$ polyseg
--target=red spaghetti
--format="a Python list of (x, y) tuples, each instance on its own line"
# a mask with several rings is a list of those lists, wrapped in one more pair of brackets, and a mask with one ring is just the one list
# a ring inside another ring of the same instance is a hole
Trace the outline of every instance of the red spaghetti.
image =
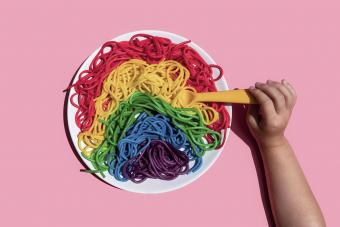
[[(134, 59), (142, 59), (150, 64), (154, 63), (158, 63), (162, 60), (175, 60), (179, 62), (190, 71), (190, 77), (186, 84), (193, 87), (199, 92), (217, 91), (216, 87), (214, 82), (220, 79), (223, 75), (223, 71), (221, 67), (217, 65), (208, 65), (205, 61), (194, 49), (187, 45), (191, 41), (186, 41), (178, 44), (172, 43), (169, 39), (145, 34), (133, 35), (130, 40), (121, 42), (111, 41), (105, 43), (91, 62), (89, 69), (81, 72), (77, 81), (73, 86), (76, 93), (71, 96), (71, 103), (77, 108), (77, 112), (75, 116), (76, 123), (82, 132), (88, 130), (92, 125), (95, 114), (95, 98), (100, 95), (102, 88), (103, 82), (110, 72), (116, 67), (127, 60)], [(225, 109), (223, 104), (217, 103), (207, 103), (211, 106), (219, 113), (219, 120), (213, 124), (209, 126), (212, 130), (219, 131), (230, 126), (230, 118), (228, 113)], [(219, 69), (219, 75), (215, 78), (212, 77), (213, 73), (213, 68)], [(77, 96), (77, 104), (73, 101)], [(225, 142), (226, 135), (221, 145)], [(213, 138), (206, 138), (210, 140)]]

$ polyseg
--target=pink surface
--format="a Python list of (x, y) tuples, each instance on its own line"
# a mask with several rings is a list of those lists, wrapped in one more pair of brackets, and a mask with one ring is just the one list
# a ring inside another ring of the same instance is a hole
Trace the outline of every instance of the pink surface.
[(83, 59), (105, 41), (125, 32), (143, 29), (157, 29), (173, 32), (190, 38), (207, 51), (225, 70), (229, 87), (247, 87), (257, 81), (286, 78), (295, 86), (298, 93), (298, 102), (287, 133), (316, 196), (320, 203), (329, 226), (340, 226), (338, 214), (340, 207), (338, 174), (340, 170), (339, 133), (340, 119), (339, 102), (333, 99), (339, 96), (340, 23), (339, 6), (336, 1), (290, 1), (235, 1), (231, 3), (210, 0), (206, 3), (183, 1), (139, 1), (135, 6), (129, 1), (71, 1), (61, 0), (54, 3), (43, 1), (2, 2), (0, 8), (0, 60), (2, 68), (0, 90), (2, 99), (1, 118), (1, 134), (2, 142), (0, 164), (1, 182), (0, 205), (0, 226), (142, 226), (265, 226), (267, 222), (261, 199), (259, 186), (252, 156), (248, 146), (232, 132), (224, 153), (210, 170), (196, 182), (180, 190), (160, 195), (140, 195), (112, 188), (89, 175), (79, 172), (82, 167), (73, 154), (65, 136), (62, 117), (64, 96), (62, 92)]

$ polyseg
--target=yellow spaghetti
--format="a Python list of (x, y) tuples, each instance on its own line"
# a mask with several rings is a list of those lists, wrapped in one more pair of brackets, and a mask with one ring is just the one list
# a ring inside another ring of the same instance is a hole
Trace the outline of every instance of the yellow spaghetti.
[(130, 95), (137, 91), (159, 97), (176, 108), (197, 108), (201, 114), (205, 125), (209, 125), (217, 121), (218, 117), (216, 110), (202, 103), (198, 103), (188, 106), (184, 106), (180, 101), (180, 92), (186, 89), (196, 92), (194, 88), (185, 85), (190, 75), (188, 69), (183, 66), (178, 62), (173, 60), (169, 60), (163, 61), (157, 64), (149, 64), (142, 60), (132, 59), (120, 65), (111, 72), (104, 82), (101, 94), (95, 101), (95, 106), (96, 114), (92, 125), (90, 129), (79, 134), (78, 137), (78, 145), (84, 155), (89, 156), (93, 150), (99, 146), (104, 140), (105, 126), (100, 120), (106, 121), (111, 114), (117, 109), (120, 102), (128, 99)]

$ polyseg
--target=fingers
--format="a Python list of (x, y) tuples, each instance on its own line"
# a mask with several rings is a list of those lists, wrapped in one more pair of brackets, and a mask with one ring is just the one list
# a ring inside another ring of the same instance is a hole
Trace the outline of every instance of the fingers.
[(274, 112), (279, 113), (284, 113), (287, 108), (291, 109), (295, 105), (296, 99), (296, 92), (292, 86), (286, 80), (282, 80), (281, 83), (276, 81), (268, 80), (266, 84), (264, 83), (256, 83), (255, 85), (256, 89), (253, 87), (250, 88), (249, 91), (257, 100), (261, 106), (261, 110), (264, 116)]
[(285, 99), (286, 108), (287, 107), (292, 107), (294, 104), (294, 95), (290, 90), (285, 84), (284, 85), (283, 79), (281, 83), (276, 81), (268, 80), (267, 79), (267, 84), (268, 84), (275, 87), (281, 92)]
[(255, 86), (268, 96), (274, 104), (276, 112), (278, 113), (282, 112), (285, 108), (286, 104), (285, 99), (285, 97), (276, 86), (271, 85), (267, 83), (268, 84), (260, 83), (256, 83)]
[(291, 101), (291, 106), (294, 106), (296, 102), (297, 96), (297, 94), (295, 90), (291, 84), (287, 81), (283, 79), (281, 82), (290, 92), (292, 94)]
[(284, 78), (282, 81), (282, 85), (283, 83), (286, 87), (287, 85), (287, 87), (292, 93), (292, 94), (296, 96), (296, 92), (292, 85), (286, 80)]
[(249, 90), (250, 94), (252, 94), (258, 102), (261, 108), (263, 116), (264, 117), (276, 112), (275, 109), (274, 105), (270, 97), (260, 89), (255, 89), (254, 87), (250, 87)]

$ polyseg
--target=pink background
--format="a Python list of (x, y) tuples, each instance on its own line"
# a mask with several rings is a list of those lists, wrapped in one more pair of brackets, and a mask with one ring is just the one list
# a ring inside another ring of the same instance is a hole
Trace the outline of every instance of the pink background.
[(157, 195), (144, 195), (131, 193), (112, 188), (89, 175), (79, 172), (81, 165), (73, 154), (66, 138), (63, 125), (63, 115), (64, 89), (81, 62), (103, 42), (123, 33), (143, 29), (157, 29), (173, 32), (190, 38), (207, 51), (225, 70), (227, 80), (231, 88), (247, 87), (257, 81), (286, 78), (295, 86), (298, 93), (298, 102), (291, 120), (287, 133), (323, 211), (329, 226), (340, 226), (339, 214), (340, 206), (339, 194), (340, 190), (339, 176), (340, 168), (339, 136), (340, 114), (338, 85), (340, 81), (340, 15), (340, 6), (334, 1), (229, 1), (135, 1), (80, 1), (61, 0), (52, 2), (42, 1), (0, 2), (0, 47), (1, 81), (0, 86), (1, 98), (1, 145), (0, 172), (1, 176), (0, 203), (0, 226), (148, 226), (266, 226), (267, 222), (261, 199), (259, 186), (252, 156), (249, 147), (235, 134), (231, 133), (225, 152), (208, 172), (193, 184), (173, 192)]

